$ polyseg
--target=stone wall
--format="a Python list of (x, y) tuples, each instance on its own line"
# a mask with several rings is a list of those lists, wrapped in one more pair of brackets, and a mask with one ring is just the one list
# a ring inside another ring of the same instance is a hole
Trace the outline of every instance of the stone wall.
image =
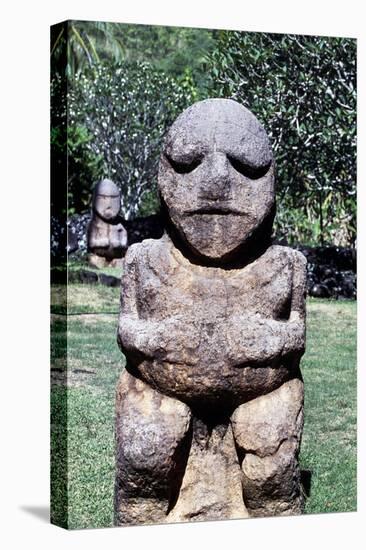
[(356, 275), (356, 250), (351, 248), (345, 248), (333, 246), (309, 247), (299, 245), (295, 247), (303, 253), (307, 259), (307, 282), (308, 292), (310, 296), (324, 298), (347, 298), (356, 299), (356, 290), (357, 286)]
[[(356, 250), (352, 248), (345, 248), (333, 246), (326, 246), (312, 247), (300, 245), (294, 247), (302, 252), (308, 260), (307, 271), (307, 282), (308, 292), (310, 296), (322, 298), (349, 299), (356, 299), (357, 278), (356, 273)], [(152, 215), (147, 217), (124, 221), (128, 234), (129, 244), (142, 241), (147, 238), (160, 238), (163, 232), (163, 225), (159, 215)], [(90, 218), (90, 212), (79, 215), (75, 215), (70, 218), (68, 224), (68, 253), (82, 258), (87, 253), (86, 231)], [(58, 240), (52, 239), (54, 253), (57, 253)], [(57, 229), (57, 222), (53, 220), (52, 227)], [(54, 235), (61, 232), (54, 229)]]

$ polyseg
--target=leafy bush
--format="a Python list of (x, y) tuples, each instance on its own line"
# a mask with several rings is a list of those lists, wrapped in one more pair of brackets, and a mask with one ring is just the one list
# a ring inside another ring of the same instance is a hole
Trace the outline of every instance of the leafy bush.
[(94, 154), (88, 145), (92, 141), (93, 137), (86, 127), (78, 124), (73, 125), (69, 123), (67, 141), (68, 163), (68, 214), (80, 213), (91, 206), (92, 186), (100, 177), (102, 170), (102, 155), (98, 155)]
[(85, 146), (92, 138), (87, 129), (80, 125), (68, 125), (67, 84), (66, 76), (55, 73), (51, 80), (51, 173), (52, 191), (51, 195), (53, 214), (59, 218), (59, 222), (63, 224), (66, 220), (61, 221), (60, 217), (80, 212), (90, 207), (92, 185), (99, 177), (101, 169), (101, 157), (94, 154)]
[(213, 95), (232, 97), (250, 108), (262, 122), (268, 131), (272, 141), (277, 162), (278, 213), (277, 230), (280, 235), (287, 235), (292, 240), (330, 242), (338, 244), (350, 244), (354, 242), (356, 233), (356, 41), (352, 39), (222, 31), (217, 34), (216, 48), (208, 58), (211, 69)]
[(61, 213), (64, 209), (66, 213), (66, 193), (67, 153), (67, 108), (66, 81), (64, 77), (56, 74), (52, 79), (50, 92), (51, 98), (50, 112), (51, 124), (50, 132), (51, 174), (51, 204), (52, 212)]
[(182, 84), (158, 71), (154, 70), (149, 64), (137, 62), (117, 65), (99, 64), (76, 75), (69, 92), (69, 120), (70, 136), (79, 136), (78, 146), (85, 156), (90, 154), (94, 155), (94, 167), (100, 162), (99, 177), (109, 177), (120, 187), (122, 197), (121, 212), (126, 219), (136, 216), (141, 210), (145, 215), (157, 209), (156, 185), (157, 169), (162, 140), (166, 130), (180, 112), (194, 101), (194, 90), (186, 82)]

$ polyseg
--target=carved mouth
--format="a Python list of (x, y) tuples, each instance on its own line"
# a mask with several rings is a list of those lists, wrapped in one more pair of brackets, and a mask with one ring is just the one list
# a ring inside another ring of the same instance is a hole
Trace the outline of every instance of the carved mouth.
[(210, 207), (206, 207), (200, 208), (186, 212), (186, 214), (190, 216), (199, 215), (242, 215), (242, 213), (241, 212), (231, 208), (223, 207), (212, 206)]

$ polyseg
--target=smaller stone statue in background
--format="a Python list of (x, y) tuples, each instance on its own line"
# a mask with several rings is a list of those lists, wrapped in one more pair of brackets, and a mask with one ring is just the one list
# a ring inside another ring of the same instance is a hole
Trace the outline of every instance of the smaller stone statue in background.
[(118, 267), (122, 265), (122, 258), (127, 248), (127, 233), (122, 223), (123, 220), (119, 214), (121, 201), (119, 188), (110, 180), (104, 178), (96, 186), (94, 190), (92, 206), (92, 217), (88, 229), (87, 237), (89, 257), (89, 263), (97, 268), (110, 267)]

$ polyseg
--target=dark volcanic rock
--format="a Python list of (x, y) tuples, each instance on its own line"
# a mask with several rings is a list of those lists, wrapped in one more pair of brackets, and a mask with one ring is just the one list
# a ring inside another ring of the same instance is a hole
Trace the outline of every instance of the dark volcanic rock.
[(85, 256), (87, 252), (87, 228), (89, 224), (92, 215), (88, 212), (81, 214), (76, 214), (72, 216), (68, 219), (67, 225), (68, 235), (68, 242), (69, 246), (68, 251), (69, 254), (75, 254), (81, 257)]
[(98, 275), (98, 279), (99, 283), (110, 287), (119, 287), (120, 285), (120, 278), (114, 276), (108, 275), (102, 273)]
[(79, 271), (69, 270), (68, 273), (68, 282), (72, 284), (82, 283), (81, 278), (79, 274)]
[(314, 284), (310, 290), (309, 294), (314, 297), (323, 298), (329, 298), (330, 296), (330, 292), (327, 286), (323, 284)]
[(342, 298), (355, 299), (357, 295), (356, 260), (356, 249), (331, 246), (313, 247), (299, 246), (294, 247), (303, 253), (307, 259), (307, 286), (309, 295), (322, 298)]
[[(356, 259), (356, 249), (331, 246), (310, 247), (298, 245), (293, 248), (302, 252), (307, 259), (307, 288), (309, 296), (355, 299), (357, 295)], [(125, 221), (123, 223), (128, 233), (129, 244), (137, 243), (149, 238), (158, 239), (163, 235), (164, 223), (163, 216), (159, 214)], [(89, 212), (82, 215), (75, 215), (68, 220), (68, 236), (69, 254), (74, 254), (81, 257), (85, 256), (87, 251), (86, 242), (86, 232), (90, 217)], [(61, 229), (54, 219), (55, 234), (52, 240), (54, 251), (63, 241), (63, 235)], [(328, 290), (319, 291), (318, 285), (324, 285)]]
[(156, 214), (145, 217), (141, 217), (130, 220), (125, 220), (124, 223), (128, 233), (129, 245), (139, 242), (145, 239), (150, 238), (157, 239), (162, 237), (164, 230), (164, 223), (163, 218), (160, 214)]
[(62, 220), (55, 216), (51, 216), (51, 252), (52, 262), (55, 264), (59, 263), (64, 263), (66, 258), (66, 243), (67, 239), (66, 234), (66, 229)]
[(80, 282), (84, 284), (96, 284), (98, 281), (98, 275), (95, 273), (91, 271), (85, 270), (79, 270), (78, 273)]
[(110, 275), (103, 273), (97, 273), (93, 271), (87, 270), (68, 270), (68, 282), (72, 284), (94, 284), (98, 283), (106, 286), (113, 287), (120, 287), (120, 278)]

